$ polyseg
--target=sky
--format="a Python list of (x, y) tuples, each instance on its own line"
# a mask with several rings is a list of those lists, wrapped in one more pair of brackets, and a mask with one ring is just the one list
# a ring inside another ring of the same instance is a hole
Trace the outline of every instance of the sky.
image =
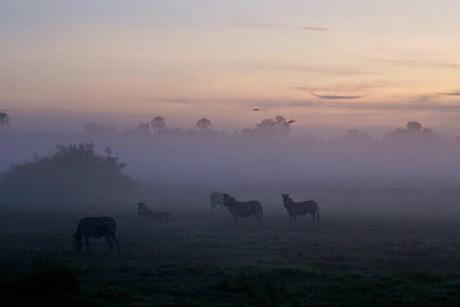
[[(78, 0), (0, 0), (0, 109), (16, 112), (66, 112), (70, 114), (104, 114), (116, 116), (123, 114), (147, 120), (155, 115), (161, 114), (176, 123), (190, 123), (203, 116), (211, 118), (217, 127), (233, 127), (250, 124), (279, 114), (297, 120), (298, 127), (333, 126), (358, 128), (403, 126), (406, 121), (417, 120), (436, 128), (460, 132), (460, 42), (458, 38), (460, 2), (455, 0), (388, 0), (384, 1), (362, 0), (226, 0)], [(259, 107), (258, 113), (250, 110)]]

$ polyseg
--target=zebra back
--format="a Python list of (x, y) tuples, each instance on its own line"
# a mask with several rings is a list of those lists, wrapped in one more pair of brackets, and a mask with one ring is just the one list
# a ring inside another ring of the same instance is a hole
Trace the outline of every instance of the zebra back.
[(110, 217), (100, 216), (102, 217), (86, 217), (81, 219), (78, 224), (75, 236), (79, 237), (84, 236), (98, 237), (103, 236), (109, 236), (115, 234), (116, 230), (116, 223), (114, 219)]

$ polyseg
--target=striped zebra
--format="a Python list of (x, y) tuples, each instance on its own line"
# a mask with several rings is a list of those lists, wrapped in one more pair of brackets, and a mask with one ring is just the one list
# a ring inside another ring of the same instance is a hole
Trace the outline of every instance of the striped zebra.
[(310, 214), (314, 222), (319, 222), (320, 217), (319, 216), (319, 207), (318, 203), (313, 200), (311, 200), (300, 202), (294, 202), (291, 197), (287, 194), (282, 194), (283, 202), (284, 206), (288, 213), (291, 221), (296, 221), (296, 216), (302, 216)]
[(229, 210), (232, 215), (236, 224), (237, 220), (237, 217), (247, 217), (254, 216), (259, 224), (262, 221), (263, 215), (263, 208), (260, 202), (256, 200), (246, 201), (248, 202), (242, 202), (238, 201), (233, 197), (224, 192), (223, 197), (223, 205)]
[(78, 252), (82, 251), (83, 245), (82, 239), (84, 239), (86, 251), (90, 251), (89, 244), (89, 237), (97, 238), (104, 237), (106, 240), (109, 248), (109, 252), (112, 253), (114, 241), (120, 254), (119, 241), (116, 236), (116, 223), (114, 219), (110, 217), (85, 217), (80, 220), (77, 227), (75, 234), (73, 235), (75, 242), (76, 247)]
[(156, 221), (163, 222), (171, 222), (175, 220), (172, 214), (168, 212), (160, 211), (155, 211), (151, 210), (148, 206), (141, 202), (137, 203), (138, 209), (138, 215), (144, 218), (147, 218), (152, 219)]
[(223, 206), (223, 197), (224, 199), (223, 193), (215, 192), (214, 192), (209, 195), (210, 202), (211, 208), (212, 209), (213, 209), (218, 205), (220, 205), (221, 209)]

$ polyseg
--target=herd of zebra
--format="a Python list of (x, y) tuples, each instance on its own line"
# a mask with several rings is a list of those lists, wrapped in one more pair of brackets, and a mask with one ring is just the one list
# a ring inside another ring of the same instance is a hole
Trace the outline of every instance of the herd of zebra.
[[(116, 221), (111, 217), (85, 217), (79, 221), (76, 232), (73, 236), (78, 253), (83, 249), (83, 239), (85, 244), (85, 249), (89, 252), (89, 237), (98, 238), (104, 237), (108, 245), (110, 254), (112, 253), (114, 242), (117, 247), (119, 254), (120, 252), (119, 241), (116, 235)], [(252, 200), (244, 202), (239, 201), (235, 198), (226, 193), (212, 192), (209, 197), (212, 210), (218, 206), (227, 208), (234, 219), (235, 223), (237, 222), (237, 217), (249, 217), (254, 216), (258, 223), (262, 222), (263, 214), (263, 208), (260, 202), (256, 200)], [(288, 194), (282, 194), (283, 205), (286, 209), (291, 221), (295, 222), (297, 216), (301, 216), (310, 215), (314, 222), (319, 222), (319, 206), (317, 202), (313, 200), (298, 202), (294, 202)], [(171, 222), (176, 219), (171, 213), (162, 211), (153, 211), (148, 206), (141, 202), (137, 203), (139, 216), (161, 222)]]

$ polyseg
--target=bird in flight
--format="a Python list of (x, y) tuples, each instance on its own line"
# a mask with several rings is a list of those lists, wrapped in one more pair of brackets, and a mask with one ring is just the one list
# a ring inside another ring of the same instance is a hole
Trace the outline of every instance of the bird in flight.
[(262, 109), (257, 108), (253, 108), (252, 111), (260, 111)]
[(291, 124), (296, 122), (296, 120), (290, 120), (287, 122), (287, 124)]

